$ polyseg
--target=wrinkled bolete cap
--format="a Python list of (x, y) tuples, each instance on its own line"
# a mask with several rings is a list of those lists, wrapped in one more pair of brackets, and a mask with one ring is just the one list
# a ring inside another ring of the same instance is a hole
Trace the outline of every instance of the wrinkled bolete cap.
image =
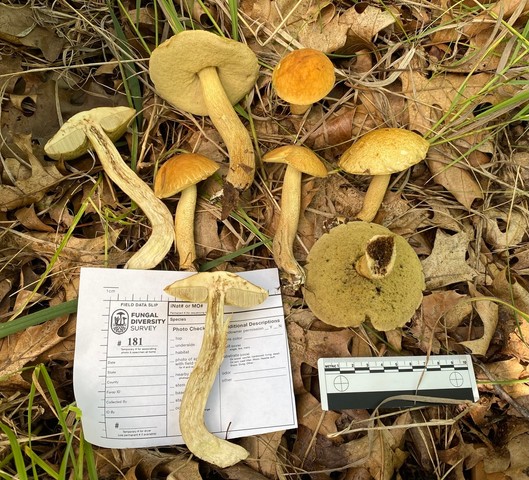
[(239, 42), (221, 37), (209, 32), (197, 30), (191, 30), (178, 33), (161, 44), (152, 52), (149, 65), (149, 73), (159, 95), (177, 108), (196, 115), (208, 115), (208, 110), (203, 100), (200, 80), (197, 73), (207, 67), (216, 67), (217, 72), (228, 98), (233, 105), (240, 101), (253, 87), (257, 79), (259, 68), (256, 56), (247, 46)]
[(335, 76), (333, 64), (323, 52), (316, 50), (307, 48), (293, 51), (283, 57), (274, 69), (272, 79), (273, 86), (278, 96), (289, 103), (296, 105), (309, 105), (320, 100), (328, 94), (332, 89), (335, 83)]
[(348, 173), (359, 175), (385, 175), (400, 172), (422, 161), (426, 156), (429, 146), (429, 142), (419, 135), (411, 131), (397, 128), (383, 128), (371, 131), (364, 135), (343, 153), (340, 159), (339, 166)]
[[(352, 222), (334, 228), (328, 233), (323, 235), (313, 246), (307, 258), (304, 297), (309, 307), (318, 318), (326, 323), (339, 327), (356, 327), (368, 319), (376, 330), (387, 331), (404, 325), (411, 317), (422, 301), (422, 291), (425, 287), (424, 277), (419, 259), (412, 248), (403, 237), (396, 235), (382, 226), (365, 222)], [(381, 279), (368, 279), (358, 273), (355, 266), (358, 261), (365, 253), (368, 242), (376, 235), (395, 235), (396, 259), (390, 274)]]

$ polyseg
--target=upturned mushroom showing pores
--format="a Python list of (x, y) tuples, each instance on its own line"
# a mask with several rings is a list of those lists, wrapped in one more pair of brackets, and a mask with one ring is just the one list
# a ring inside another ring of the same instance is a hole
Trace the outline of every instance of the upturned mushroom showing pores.
[(223, 468), (233, 465), (246, 458), (250, 454), (240, 446), (221, 439), (210, 433), (204, 425), (204, 411), (208, 397), (225, 354), (228, 333), (229, 317), (224, 317), (224, 304), (249, 308), (264, 302), (268, 296), (268, 292), (235, 274), (223, 271), (198, 273), (170, 285), (165, 289), (166, 293), (183, 300), (208, 304), (204, 334), (200, 351), (185, 388), (181, 403), (179, 422), (182, 436), (189, 450), (199, 458)]
[(369, 175), (373, 176), (365, 196), (363, 207), (357, 215), (357, 219), (370, 222), (374, 219), (382, 202), (391, 178), (391, 174), (403, 171), (421, 161), (426, 157), (429, 147), (429, 142), (414, 132), (398, 128), (382, 128), (371, 131), (364, 135), (343, 153), (338, 164), (346, 172), (358, 175)]
[[(378, 331), (387, 331), (403, 326), (412, 316), (422, 301), (422, 292), (425, 287), (424, 278), (420, 261), (412, 248), (404, 238), (379, 225), (365, 222), (353, 222), (333, 228), (329, 233), (323, 235), (313, 246), (307, 258), (305, 287), (303, 294), (308, 306), (317, 317), (324, 322), (339, 327), (356, 327), (368, 319)], [(366, 272), (364, 263), (371, 265)], [(382, 249), (378, 254), (374, 249)], [(366, 263), (366, 250), (369, 258)]]
[(158, 46), (151, 54), (149, 69), (150, 76), (159, 95), (178, 109), (197, 115), (209, 116), (225, 143), (230, 161), (229, 168), (224, 187), (223, 218), (227, 216), (237, 202), (240, 192), (245, 190), (252, 184), (255, 171), (255, 161), (253, 145), (248, 132), (233, 109), (233, 105), (240, 101), (253, 87), (258, 76), (259, 68), (256, 56), (246, 45), (232, 40), (223, 38), (209, 32), (196, 30), (180, 32)]
[(121, 157), (113, 142), (124, 134), (130, 121), (136, 113), (134, 109), (126, 107), (100, 107), (73, 115), (47, 143), (44, 148), (47, 155), (55, 160), (69, 160), (77, 158), (87, 152), (90, 147), (95, 151), (108, 177), (141, 208), (152, 224), (152, 232), (150, 238), (127, 262), (126, 267), (133, 269), (152, 269), (161, 262), (173, 244), (172, 229), (172, 218), (168, 209), (154, 194), (147, 184), (142, 181), (126, 164)]

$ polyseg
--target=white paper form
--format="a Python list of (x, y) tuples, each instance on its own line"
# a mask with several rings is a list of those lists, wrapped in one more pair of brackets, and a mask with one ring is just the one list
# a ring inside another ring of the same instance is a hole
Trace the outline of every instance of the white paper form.
[[(164, 293), (164, 288), (175, 281), (190, 276), (189, 272), (126, 270), (95, 268), (81, 268), (74, 369), (74, 388), (76, 400), (81, 410), (85, 438), (95, 445), (111, 448), (143, 447), (182, 444), (178, 421), (181, 396), (201, 345), (207, 305), (181, 301)], [(268, 291), (270, 295), (265, 302), (251, 309), (243, 309), (225, 306), (225, 315), (231, 315), (226, 354), (208, 401), (205, 418), (207, 429), (221, 438), (233, 438), (293, 428), (297, 426), (288, 347), (277, 268), (239, 273), (244, 278)]]

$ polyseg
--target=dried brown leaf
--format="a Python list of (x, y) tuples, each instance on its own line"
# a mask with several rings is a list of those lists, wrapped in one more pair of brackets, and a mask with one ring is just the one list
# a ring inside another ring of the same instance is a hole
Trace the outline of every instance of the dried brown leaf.
[[(488, 300), (479, 300), (474, 303), (474, 307), (483, 323), (483, 333), (482, 338), (460, 342), (460, 344), (469, 349), (474, 355), (484, 355), (486, 354), (498, 323), (498, 306), (495, 302)], [(469, 284), (469, 290), (473, 298), (477, 298), (484, 297), (476, 289), (473, 285)]]
[(51, 61), (55, 61), (60, 54), (65, 43), (65, 39), (59, 37), (53, 29), (40, 26), (34, 16), (35, 10), (28, 6), (20, 6), (16, 7), (5, 5), (0, 5), (0, 38), (16, 45), (23, 45), (27, 47), (39, 49), (43, 54), (46, 60)]
[(422, 262), (426, 283), (426, 288), (432, 290), (444, 286), (473, 279), (478, 273), (466, 263), (466, 256), (470, 239), (469, 235), (465, 232), (460, 232), (451, 236), (438, 229), (431, 255), (424, 260)]
[(460, 163), (456, 163), (452, 164), (451, 159), (457, 157), (455, 150), (449, 145), (440, 145), (430, 149), (426, 162), (432, 174), (433, 179), (437, 184), (441, 185), (455, 197), (457, 201), (470, 210), (474, 200), (483, 198), (483, 193), (480, 185), (465, 167)]
[(277, 478), (278, 465), (281, 461), (278, 457), (278, 450), (285, 430), (271, 433), (242, 438), (239, 443), (243, 447), (250, 452), (249, 458), (245, 461), (252, 469), (263, 474), (268, 478)]
[(324, 357), (346, 357), (351, 356), (347, 346), (354, 335), (354, 333), (348, 330), (342, 330), (330, 332), (326, 331), (317, 331), (305, 330), (295, 323), (288, 323), (287, 328), (291, 356), (294, 390), (297, 395), (305, 392), (304, 381), (301, 374), (301, 367), (304, 362), (314, 368), (317, 368), (318, 359)]

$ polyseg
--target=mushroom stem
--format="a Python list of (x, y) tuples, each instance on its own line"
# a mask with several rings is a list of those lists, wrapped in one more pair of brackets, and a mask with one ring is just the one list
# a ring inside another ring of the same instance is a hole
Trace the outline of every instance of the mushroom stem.
[(285, 272), (294, 276), (296, 282), (304, 283), (305, 274), (302, 268), (296, 260), (293, 251), (293, 246), (297, 232), (300, 214), (301, 190), (301, 184), (302, 172), (292, 166), (287, 166), (284, 178), (280, 205), (281, 209), (279, 221), (273, 241), (273, 256), (279, 268)]
[(184, 189), (181, 193), (177, 206), (175, 214), (175, 229), (174, 227), (175, 242), (179, 257), (180, 270), (187, 271), (196, 271), (195, 263), (196, 257), (196, 252), (194, 238), (194, 220), (197, 197), (197, 188), (195, 184)]
[(182, 436), (189, 450), (202, 459), (223, 468), (230, 466), (246, 458), (249, 454), (243, 447), (218, 438), (209, 432), (204, 425), (204, 413), (208, 397), (224, 357), (227, 340), (229, 321), (224, 319), (225, 291), (210, 288), (208, 294), (205, 327), (202, 345), (193, 370), (189, 376), (181, 402), (180, 413), (180, 428)]
[(208, 115), (224, 141), (228, 151), (230, 162), (229, 169), (226, 179), (227, 188), (236, 192), (228, 192), (235, 196), (234, 199), (228, 198), (228, 201), (235, 200), (230, 206), (228, 213), (236, 203), (240, 192), (246, 190), (253, 182), (255, 170), (255, 162), (253, 145), (248, 132), (240, 120), (225, 92), (215, 67), (206, 67), (198, 72), (205, 104), (208, 110)]
[(379, 280), (386, 277), (392, 272), (396, 258), (396, 248), (395, 237), (392, 235), (375, 235), (367, 242), (364, 254), (357, 261), (355, 267), (358, 274), (370, 280)]
[(389, 184), (391, 176), (390, 174), (378, 175), (373, 176), (366, 192), (362, 209), (356, 216), (360, 220), (370, 222), (374, 219), (381, 205)]
[(312, 106), (314, 104), (302, 105), (291, 104), (290, 105), (291, 114), (294, 115), (302, 115), (308, 111)]
[(100, 125), (89, 119), (84, 119), (84, 132), (91, 144), (109, 178), (142, 209), (152, 225), (152, 233), (147, 242), (127, 261), (126, 268), (133, 269), (149, 269), (159, 264), (163, 259), (173, 243), (173, 222), (171, 214), (167, 207), (156, 197), (151, 189), (126, 165), (115, 146)]

